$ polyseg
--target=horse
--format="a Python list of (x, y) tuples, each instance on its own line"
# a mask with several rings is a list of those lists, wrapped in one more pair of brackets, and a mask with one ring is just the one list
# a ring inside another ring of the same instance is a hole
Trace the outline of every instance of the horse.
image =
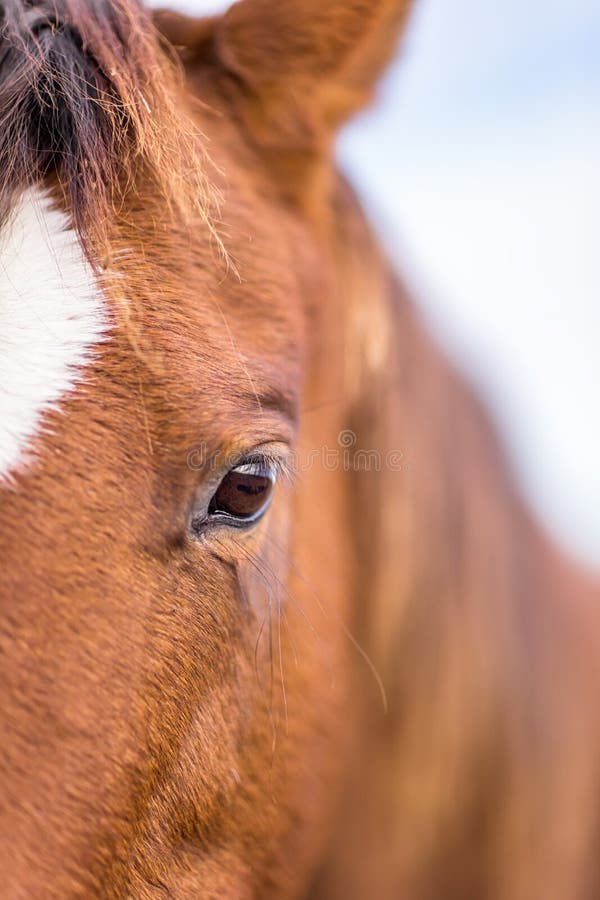
[(598, 896), (598, 583), (554, 546), (520, 500), (487, 416), (425, 329), (408, 292), (379, 247), (354, 193), (335, 165), (335, 137), (342, 125), (369, 101), (408, 21), (408, 0), (241, 0), (221, 15), (197, 20), (164, 10), (151, 14), (134, 0), (0, 0), (0, 549), (1, 647), (0, 864), (3, 897), (378, 900), (589, 900)]

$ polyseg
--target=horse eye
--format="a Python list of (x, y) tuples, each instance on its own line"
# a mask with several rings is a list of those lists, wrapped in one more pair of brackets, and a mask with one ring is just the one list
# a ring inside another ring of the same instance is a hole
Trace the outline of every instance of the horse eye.
[(274, 465), (266, 461), (251, 461), (234, 467), (223, 478), (211, 500), (208, 509), (208, 521), (217, 521), (236, 526), (243, 526), (257, 521), (267, 509), (272, 498), (276, 479), (276, 471)]

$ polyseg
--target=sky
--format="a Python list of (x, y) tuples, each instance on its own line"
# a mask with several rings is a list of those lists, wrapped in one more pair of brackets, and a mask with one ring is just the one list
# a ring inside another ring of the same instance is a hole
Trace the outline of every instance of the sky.
[[(516, 473), (531, 504), (565, 546), (591, 563), (600, 563), (600, 249), (600, 2), (587, 0), (419, 0), (398, 59), (381, 86), (378, 104), (347, 128), (339, 142), (339, 161), (352, 177), (393, 260), (409, 284), (433, 331), (458, 366), (475, 382), (500, 430)], [(204, 0), (180, 0), (172, 6), (201, 15), (218, 11), (229, 4)]]

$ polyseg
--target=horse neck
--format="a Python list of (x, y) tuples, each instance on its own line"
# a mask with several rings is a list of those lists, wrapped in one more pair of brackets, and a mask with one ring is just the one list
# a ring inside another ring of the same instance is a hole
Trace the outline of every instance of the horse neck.
[[(596, 647), (598, 582), (575, 569), (547, 540), (518, 497), (498, 442), (472, 391), (456, 375), (427, 334), (406, 294), (380, 259), (366, 254), (376, 264), (359, 276), (350, 272), (357, 303), (368, 304), (355, 354), (362, 360), (354, 376), (352, 425), (359, 446), (383, 450), (382, 471), (356, 471), (352, 488), (354, 506), (362, 512), (355, 537), (357, 556), (362, 562), (356, 602), (356, 629), (385, 686), (389, 708), (386, 714), (370, 686), (363, 690), (363, 714), (357, 738), (362, 747), (349, 774), (348, 804), (341, 815), (336, 880), (343, 879), (345, 897), (391, 895), (401, 887), (415, 898), (431, 896), (443, 870), (448, 898), (487, 895), (509, 900), (549, 895), (564, 900), (590, 889), (591, 837), (596, 826), (593, 799), (597, 782), (598, 727), (592, 716), (599, 655)], [(390, 333), (381, 355), (365, 352), (369, 328)], [(356, 860), (372, 859), (373, 868), (358, 874)], [(400, 465), (385, 465), (388, 452), (400, 452)], [(356, 330), (355, 316), (348, 312), (348, 330)], [(387, 847), (404, 848), (390, 859)]]

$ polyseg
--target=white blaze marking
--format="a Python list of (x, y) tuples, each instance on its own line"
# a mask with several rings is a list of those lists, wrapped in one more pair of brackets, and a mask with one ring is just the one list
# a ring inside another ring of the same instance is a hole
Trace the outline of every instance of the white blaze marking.
[(103, 298), (93, 273), (65, 214), (53, 208), (46, 194), (40, 190), (29, 190), (23, 194), (18, 206), (0, 233), (0, 483), (15, 468), (25, 464), (34, 449), (33, 438), (40, 429), (44, 412), (56, 407), (61, 397), (81, 379), (81, 369), (89, 361), (91, 348), (102, 338), (107, 326)]

